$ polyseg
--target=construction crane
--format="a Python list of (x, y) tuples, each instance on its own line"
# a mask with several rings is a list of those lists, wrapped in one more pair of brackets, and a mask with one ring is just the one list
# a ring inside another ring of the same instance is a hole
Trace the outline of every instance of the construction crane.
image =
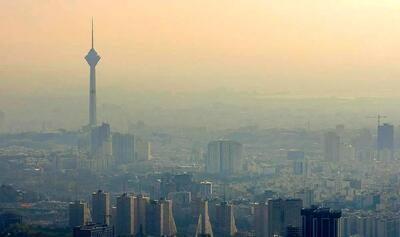
[[(366, 118), (375, 118), (377, 119), (377, 123), (378, 135), (379, 133), (379, 127), (381, 123), (380, 123), (382, 118), (387, 118), (387, 116), (382, 115), (378, 114), (377, 116), (370, 116)], [(380, 141), (377, 141), (376, 152), (378, 161), (380, 157), (380, 148), (377, 146), (379, 146), (378, 143)], [(393, 150), (392, 152), (392, 158), (393, 156)]]
[(365, 118), (372, 118), (377, 119), (377, 127), (379, 127), (381, 123), (380, 123), (382, 118), (387, 118), (387, 116), (383, 115), (377, 114), (377, 116), (369, 116)]

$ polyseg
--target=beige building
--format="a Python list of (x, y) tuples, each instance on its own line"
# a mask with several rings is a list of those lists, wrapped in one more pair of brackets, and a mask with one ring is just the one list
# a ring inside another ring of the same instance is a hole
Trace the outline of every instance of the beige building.
[(139, 195), (136, 197), (134, 218), (135, 234), (139, 233), (139, 232), (141, 228), (143, 232), (146, 233), (146, 209), (150, 202), (150, 198), (145, 196)]
[(199, 215), (198, 220), (195, 237), (206, 237), (204, 236), (210, 237), (214, 237), (213, 231), (208, 212), (208, 201), (205, 200), (201, 200), (199, 204)]

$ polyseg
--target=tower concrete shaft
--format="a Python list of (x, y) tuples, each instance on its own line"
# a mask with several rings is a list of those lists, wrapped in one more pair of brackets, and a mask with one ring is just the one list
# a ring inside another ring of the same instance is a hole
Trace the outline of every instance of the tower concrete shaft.
[(97, 53), (94, 48), (94, 42), (93, 19), (92, 22), (92, 47), (88, 53), (85, 58), (90, 67), (90, 79), (89, 100), (89, 124), (91, 127), (96, 126), (97, 122), (96, 113), (96, 66), (100, 59), (100, 57)]

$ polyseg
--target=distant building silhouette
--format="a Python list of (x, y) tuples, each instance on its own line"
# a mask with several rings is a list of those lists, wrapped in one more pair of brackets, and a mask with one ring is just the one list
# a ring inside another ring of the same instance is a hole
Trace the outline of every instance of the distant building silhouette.
[(228, 175), (238, 173), (242, 170), (242, 149), (243, 149), (241, 144), (237, 142), (225, 140), (220, 140), (218, 141), (213, 141), (208, 144), (208, 151), (206, 163), (206, 172), (211, 173), (218, 173), (224, 175)]
[(92, 127), (90, 136), (91, 136), (90, 144), (90, 148), (91, 154), (95, 156), (98, 155), (110, 154), (111, 156), (111, 136), (110, 125), (106, 123), (104, 123), (100, 126)]
[(393, 158), (394, 146), (394, 126), (390, 124), (385, 123), (383, 124), (378, 126), (377, 146), (378, 154), (378, 158), (380, 157), (383, 151), (389, 151), (390, 153), (391, 158)]
[(113, 161), (112, 156), (112, 142), (111, 137), (110, 124), (104, 123), (100, 126), (96, 126), (91, 128), (90, 139), (90, 151), (91, 167), (95, 170), (101, 170), (107, 168), (112, 165)]
[(151, 146), (150, 142), (148, 142), (140, 138), (136, 138), (135, 141), (135, 159), (139, 161), (147, 161), (151, 159)]
[(340, 157), (340, 137), (334, 132), (328, 132), (324, 134), (324, 156), (326, 160), (331, 161), (339, 161)]
[(129, 134), (113, 133), (112, 136), (112, 154), (117, 164), (127, 164), (133, 162), (135, 159), (135, 138), (133, 135)]

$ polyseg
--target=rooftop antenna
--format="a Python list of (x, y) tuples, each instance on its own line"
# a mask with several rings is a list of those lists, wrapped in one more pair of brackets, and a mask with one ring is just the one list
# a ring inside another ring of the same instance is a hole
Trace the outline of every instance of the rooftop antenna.
[(92, 35), (91, 40), (91, 45), (93, 50), (94, 46), (94, 27), (93, 18), (92, 16), (91, 25), (92, 30), (91, 33)]

